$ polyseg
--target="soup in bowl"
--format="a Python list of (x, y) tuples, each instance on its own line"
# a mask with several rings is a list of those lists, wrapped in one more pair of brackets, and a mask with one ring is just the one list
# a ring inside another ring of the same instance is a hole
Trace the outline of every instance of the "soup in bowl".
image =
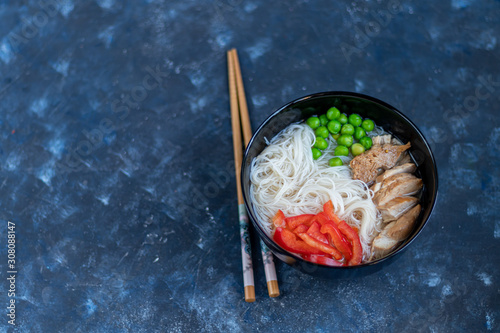
[(408, 117), (390, 105), (372, 97), (352, 92), (324, 92), (306, 96), (284, 105), (267, 118), (257, 130), (249, 143), (243, 160), (241, 177), (244, 200), (251, 221), (262, 240), (279, 259), (305, 272), (320, 275), (335, 276), (357, 272), (374, 272), (389, 262), (410, 245), (420, 233), (430, 218), (437, 196), (437, 170), (431, 150), (423, 135)]

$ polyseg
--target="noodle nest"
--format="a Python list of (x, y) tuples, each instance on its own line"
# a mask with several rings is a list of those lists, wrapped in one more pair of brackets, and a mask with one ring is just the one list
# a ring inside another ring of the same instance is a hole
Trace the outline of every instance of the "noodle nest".
[(311, 146), (315, 143), (315, 132), (304, 122), (290, 125), (273, 138), (265, 149), (252, 161), (250, 177), (251, 183), (250, 198), (259, 223), (271, 237), (273, 232), (272, 217), (281, 209), (286, 216), (294, 216), (304, 214), (316, 214), (323, 210), (323, 204), (329, 200), (333, 203), (336, 214), (350, 225), (358, 229), (365, 259), (369, 258), (371, 243), (380, 230), (381, 220), (377, 209), (372, 201), (373, 192), (369, 190), (364, 182), (352, 179), (352, 172), (348, 165), (353, 156), (341, 156), (344, 166), (330, 167), (328, 163), (329, 159), (334, 157), (333, 152), (338, 143), (330, 136), (327, 140), (329, 145), (318, 160), (312, 160)]

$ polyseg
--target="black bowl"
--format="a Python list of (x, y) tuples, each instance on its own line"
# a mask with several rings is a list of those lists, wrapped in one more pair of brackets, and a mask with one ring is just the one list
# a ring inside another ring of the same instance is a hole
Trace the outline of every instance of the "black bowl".
[[(432, 152), (423, 135), (413, 123), (403, 114), (395, 108), (388, 104), (372, 97), (356, 93), (339, 91), (318, 93), (302, 97), (283, 106), (266, 119), (253, 136), (246, 149), (241, 172), (241, 179), (245, 204), (251, 221), (263, 241), (270, 249), (274, 255), (286, 263), (306, 273), (322, 276), (333, 277), (353, 277), (373, 273), (392, 261), (399, 254), (408, 247), (420, 233), (430, 218), (437, 196), (438, 179), (436, 166)], [(410, 155), (417, 166), (417, 175), (423, 179), (424, 186), (421, 199), (422, 211), (410, 236), (394, 251), (381, 259), (355, 266), (346, 266), (334, 267), (308, 262), (298, 255), (284, 250), (272, 240), (258, 223), (250, 199), (250, 175), (251, 161), (262, 152), (266, 145), (265, 137), (269, 140), (290, 124), (303, 120), (313, 115), (322, 114), (331, 106), (335, 106), (343, 112), (354, 113), (374, 120), (376, 124), (399, 139), (404, 143), (411, 141)]]

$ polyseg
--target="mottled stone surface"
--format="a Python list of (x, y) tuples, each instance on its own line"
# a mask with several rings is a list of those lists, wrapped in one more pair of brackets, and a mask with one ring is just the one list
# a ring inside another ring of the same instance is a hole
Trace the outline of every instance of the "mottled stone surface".
[[(16, 222), (17, 251), (16, 320), (18, 332), (87, 332), (310, 331), (418, 331), (447, 332), (500, 330), (500, 218), (500, 173), (498, 169), (500, 149), (500, 2), (492, 0), (410, 1), (251, 1), (231, 0), (201, 1), (29, 0), (0, 2), (0, 216), (1, 224), (0, 275), (2, 279), (0, 331), (11, 331), (5, 315), (7, 303), (7, 220)], [(439, 197), (433, 216), (421, 235), (404, 254), (380, 273), (354, 280), (324, 280), (305, 275), (281, 263), (276, 264), (282, 296), (273, 300), (268, 297), (261, 260), (254, 250), (257, 302), (244, 303), (241, 268), (225, 52), (233, 46), (239, 50), (253, 128), (257, 127), (273, 110), (291, 100), (317, 91), (344, 90), (369, 94), (396, 106), (412, 119), (431, 143), (439, 168)]]

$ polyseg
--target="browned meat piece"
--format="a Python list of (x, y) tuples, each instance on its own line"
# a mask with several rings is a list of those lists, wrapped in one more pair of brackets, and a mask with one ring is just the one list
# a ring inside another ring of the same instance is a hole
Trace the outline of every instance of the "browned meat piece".
[(397, 220), (400, 217), (409, 210), (418, 204), (418, 199), (414, 197), (410, 197), (406, 196), (407, 197), (398, 197), (390, 201), (386, 204), (378, 207), (378, 208), (381, 213), (384, 224), (385, 223)]
[(407, 164), (400, 165), (386, 171), (380, 175), (376, 177), (376, 181), (370, 188), (374, 193), (374, 194), (382, 188), (382, 186), (386, 186), (390, 184), (386, 183), (383, 183), (385, 179), (389, 178), (397, 174), (406, 173), (412, 173), (416, 170), (416, 166), (412, 163), (405, 163)]
[(397, 181), (403, 181), (416, 178), (413, 174), (409, 173), (397, 173), (399, 174), (395, 174), (387, 178), (382, 182), (382, 187), (380, 188), (384, 188), (389, 186), (393, 183)]
[(412, 163), (412, 161), (410, 155), (407, 153), (409, 152), (406, 152), (402, 153), (399, 159), (396, 163), (396, 166), (399, 166), (408, 163)]
[(375, 193), (379, 190), (381, 189), (382, 185), (382, 183), (374, 183), (371, 187), (370, 185), (370, 190), (371, 190)]
[(371, 149), (364, 153), (355, 157), (355, 158), (351, 160), (350, 165), (353, 171), (353, 178), (361, 180), (369, 185), (373, 183), (380, 171), (392, 168), (398, 160), (401, 154), (412, 146), (408, 143), (405, 145), (396, 146), (391, 144), (378, 145), (374, 145)]
[(388, 135), (372, 138), (374, 145), (370, 150), (354, 158), (350, 164), (353, 171), (353, 178), (362, 180), (369, 185), (374, 194), (373, 201), (382, 215), (382, 221), (387, 224), (372, 243), (370, 260), (384, 257), (395, 249), (400, 242), (407, 238), (413, 229), (416, 220), (421, 210), (419, 199), (411, 196), (418, 193), (424, 185), (422, 180), (413, 175), (417, 168), (407, 150), (411, 144), (401, 145), (397, 139)]
[(372, 244), (372, 252), (371, 259), (377, 259), (382, 257), (391, 252), (400, 242), (408, 237), (414, 226), (416, 220), (421, 210), (421, 206), (417, 205), (398, 219), (397, 221), (389, 223), (375, 239)]
[[(383, 184), (382, 188), (377, 192), (373, 198), (373, 202), (378, 206), (382, 206), (389, 202), (397, 197), (406, 196), (412, 195), (417, 193), (423, 186), (422, 179), (416, 178), (415, 176), (408, 174), (399, 174), (391, 177), (384, 181), (384, 183), (389, 182), (391, 183), (388, 185)], [(405, 175), (410, 175), (410, 177)]]
[(371, 256), (370, 260), (380, 258), (384, 256), (390, 252), (395, 248), (398, 243), (398, 241), (387, 236), (386, 231), (392, 227), (397, 222), (392, 222), (387, 225), (382, 231), (374, 240), (372, 244), (371, 252)]
[(382, 182), (386, 179), (394, 175), (402, 173), (413, 173), (417, 170), (415, 164), (411, 163), (407, 163), (402, 165), (393, 167), (393, 168), (386, 171), (382, 174), (376, 178), (376, 182)]
[(402, 241), (408, 237), (414, 226), (416, 220), (419, 215), (421, 210), (421, 206), (417, 205), (400, 217), (391, 228), (386, 231), (387, 236), (398, 241)]
[[(371, 189), (376, 193), (381, 189), (384, 187), (388, 187), (391, 184), (396, 181), (400, 181), (411, 178), (415, 178), (416, 177), (409, 173), (399, 173), (389, 177), (382, 182), (376, 182), (369, 188)], [(377, 177), (377, 178), (381, 177), (383, 174)]]

